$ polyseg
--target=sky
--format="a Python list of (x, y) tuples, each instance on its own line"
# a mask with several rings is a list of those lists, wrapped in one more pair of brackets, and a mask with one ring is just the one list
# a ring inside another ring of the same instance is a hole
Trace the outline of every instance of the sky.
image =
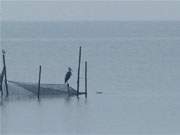
[(86, 20), (91, 21), (100, 21), (105, 20), (112, 21), (141, 20), (180, 20), (180, 1), (166, 1), (161, 0), (159, 1), (147, 0), (135, 1), (137, 0), (126, 1), (122, 1), (102, 0), (98, 1), (94, 0), (89, 1), (89, 0), (78, 1), (70, 0), (63, 1), (59, 0), (51, 1), (37, 0), (39, 1), (31, 0), (1, 0), (1, 19), (8, 21), (82, 21)]

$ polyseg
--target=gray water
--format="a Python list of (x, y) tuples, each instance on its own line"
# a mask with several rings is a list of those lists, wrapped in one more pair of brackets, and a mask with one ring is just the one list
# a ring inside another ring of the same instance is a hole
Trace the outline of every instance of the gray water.
[[(64, 77), (67, 67), (71, 66), (73, 70), (73, 75), (70, 81), (72, 87), (76, 88), (78, 57), (78, 47), (82, 45), (81, 82), (80, 90), (84, 91), (84, 61), (88, 60), (88, 97), (86, 100), (83, 95), (78, 99), (75, 97), (51, 97), (41, 98), (39, 103), (36, 98), (21, 97), (15, 98), (10, 97), (1, 101), (0, 110), (0, 117), (1, 123), (0, 130), (2, 135), (11, 134), (82, 134), (139, 134), (167, 134), (171, 135), (180, 134), (179, 124), (180, 126), (180, 92), (179, 88), (180, 74), (179, 70), (180, 68), (180, 27), (179, 22), (108, 22), (101, 22), (95, 23), (91, 22), (62, 23), (61, 27), (53, 23), (23, 23), (13, 22), (15, 23), (4, 22), (2, 32), (2, 47), (6, 49), (7, 53), (6, 59), (8, 75), (8, 79), (14, 81), (37, 82), (38, 76), (38, 66), (42, 64), (42, 83), (63, 83)], [(100, 91), (103, 94), (96, 94)]]

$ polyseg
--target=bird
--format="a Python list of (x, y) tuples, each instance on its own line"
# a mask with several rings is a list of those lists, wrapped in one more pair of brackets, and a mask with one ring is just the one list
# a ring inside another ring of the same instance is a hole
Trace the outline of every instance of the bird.
[(71, 67), (68, 67), (68, 72), (66, 73), (64, 83), (66, 84), (72, 75), (72, 71)]

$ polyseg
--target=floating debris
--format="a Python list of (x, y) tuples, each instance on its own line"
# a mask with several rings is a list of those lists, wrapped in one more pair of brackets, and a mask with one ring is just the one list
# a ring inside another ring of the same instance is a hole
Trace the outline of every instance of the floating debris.
[(104, 93), (100, 91), (96, 91), (96, 94), (102, 94)]

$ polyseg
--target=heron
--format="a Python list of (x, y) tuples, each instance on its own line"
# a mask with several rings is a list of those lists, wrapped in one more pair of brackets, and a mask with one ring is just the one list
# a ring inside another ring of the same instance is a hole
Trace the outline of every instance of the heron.
[(68, 71), (65, 76), (65, 84), (69, 82), (68, 81), (72, 75), (72, 71), (71, 67), (68, 67)]

